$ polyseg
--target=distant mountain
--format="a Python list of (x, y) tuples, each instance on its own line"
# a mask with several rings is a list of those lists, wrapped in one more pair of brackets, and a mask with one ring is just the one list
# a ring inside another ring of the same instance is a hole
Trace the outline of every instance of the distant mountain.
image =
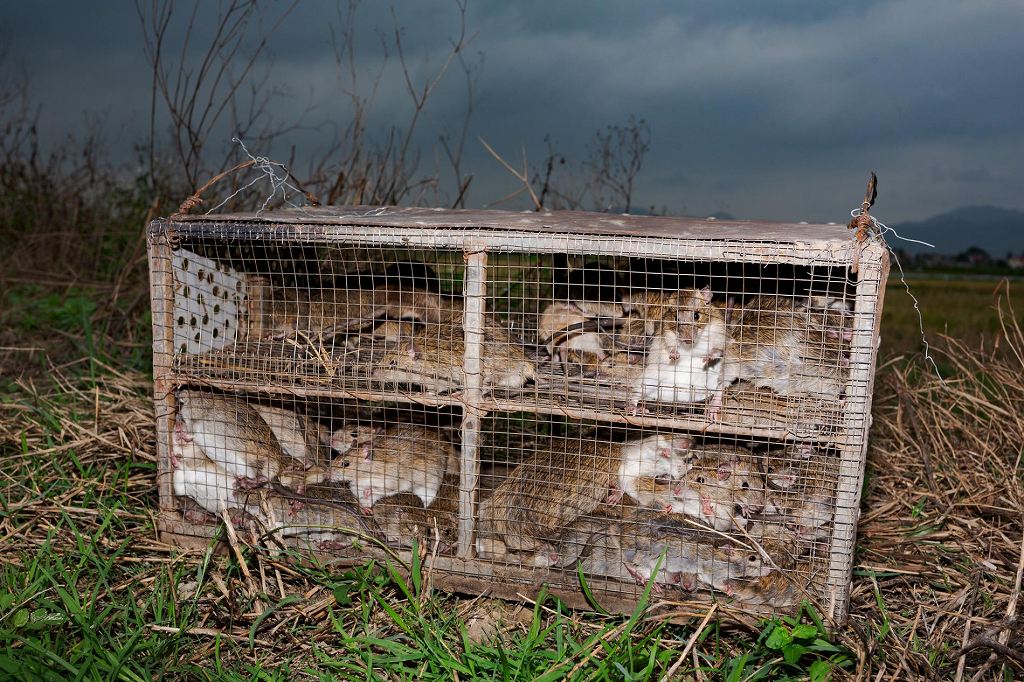
[[(973, 246), (980, 247), (996, 258), (1003, 258), (1009, 250), (1016, 254), (1024, 250), (1024, 212), (988, 206), (966, 206), (919, 221), (889, 225), (903, 237), (921, 240), (935, 245), (934, 252), (951, 255), (960, 253)], [(887, 235), (890, 246), (914, 253), (932, 250), (920, 245), (901, 241), (891, 235)]]

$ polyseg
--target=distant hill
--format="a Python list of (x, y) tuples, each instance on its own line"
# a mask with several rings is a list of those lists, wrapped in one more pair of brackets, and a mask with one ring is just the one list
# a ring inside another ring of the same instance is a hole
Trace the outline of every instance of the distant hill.
[[(988, 206), (966, 206), (919, 221), (889, 225), (902, 236), (935, 244), (935, 253), (958, 254), (973, 246), (980, 247), (994, 257), (1001, 258), (1009, 251), (1019, 253), (1024, 250), (1024, 212)], [(890, 234), (888, 238), (890, 245), (914, 253), (931, 250), (926, 247), (898, 240)]]

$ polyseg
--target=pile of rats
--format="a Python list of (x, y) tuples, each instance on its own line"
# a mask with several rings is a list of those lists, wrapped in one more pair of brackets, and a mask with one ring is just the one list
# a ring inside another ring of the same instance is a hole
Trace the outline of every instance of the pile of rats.
[[(536, 385), (542, 391), (564, 383), (545, 382), (545, 377), (570, 375), (616, 387), (608, 392), (625, 399), (627, 411), (635, 415), (658, 404), (703, 406), (708, 421), (720, 420), (727, 388), (737, 383), (781, 396), (801, 396), (838, 403), (843, 398), (849, 371), (849, 345), (853, 337), (853, 312), (846, 297), (820, 294), (793, 295), (761, 294), (741, 299), (714, 293), (709, 285), (702, 288), (619, 290), (611, 283), (553, 286), (553, 298), (538, 314), (535, 334), (518, 335), (494, 312), (483, 313), (481, 346), (482, 392)], [(308, 293), (289, 288), (265, 303), (259, 331), (264, 336), (305, 340), (344, 339), (345, 362), (371, 381), (391, 385), (413, 385), (426, 392), (441, 395), (455, 394), (466, 385), (464, 311), (462, 299), (439, 293), (434, 271), (424, 264), (405, 265), (418, 276), (372, 280), (371, 288), (323, 289)], [(606, 278), (616, 273), (593, 267), (580, 276)]]
[[(647, 432), (619, 443), (580, 438), (552, 438), (538, 442), (535, 450), (486, 490), (481, 490), (474, 548), (479, 558), (530, 569), (582, 570), (590, 576), (641, 584), (653, 580), (655, 591), (713, 589), (751, 603), (782, 605), (800, 597), (794, 571), (806, 570), (831, 535), (836, 482), (812, 447), (798, 444), (764, 452), (671, 432)], [(453, 552), (458, 531), (459, 453), (453, 434), (444, 428), (407, 423), (381, 425), (347, 424), (332, 431), (313, 418), (288, 409), (263, 405), (231, 395), (179, 388), (171, 451), (174, 492), (191, 505), (183, 511), (190, 522), (206, 522), (227, 515), (236, 526), (255, 524), (282, 537), (295, 538), (318, 550), (350, 550), (363, 540), (408, 549), (415, 538), (443, 554)]]
[(478, 557), (523, 566), (580, 570), (590, 576), (643, 584), (652, 580), (655, 591), (705, 589), (719, 591), (750, 603), (782, 605), (799, 599), (801, 581), (793, 579), (796, 572), (808, 573), (813, 559), (820, 559), (831, 534), (836, 480), (812, 447), (802, 444), (762, 452), (710, 439), (699, 444), (690, 436), (669, 432), (657, 432), (617, 443), (578, 439), (556, 439), (520, 463), (479, 506), (476, 547)]
[(289, 409), (258, 404), (237, 396), (183, 388), (176, 391), (177, 413), (171, 439), (170, 460), (175, 495), (191, 500), (183, 515), (192, 523), (206, 523), (226, 515), (236, 527), (245, 527), (256, 521), (268, 531), (275, 531), (285, 537), (304, 537), (310, 546), (322, 550), (349, 547), (354, 538), (375, 539), (401, 548), (409, 545), (414, 537), (436, 537), (444, 552), (453, 546), (457, 529), (459, 470), (459, 453), (445, 429), (410, 423), (395, 423), (384, 426), (346, 425), (331, 431), (314, 418)]

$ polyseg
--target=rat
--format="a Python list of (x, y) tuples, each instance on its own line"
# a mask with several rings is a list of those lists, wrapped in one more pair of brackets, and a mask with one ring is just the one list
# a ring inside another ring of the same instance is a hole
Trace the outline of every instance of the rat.
[(805, 313), (794, 309), (793, 305), (775, 297), (757, 297), (738, 310), (734, 317), (730, 316), (729, 337), (723, 362), (724, 386), (738, 379), (750, 381), (755, 387), (767, 387), (782, 395), (806, 395), (832, 400), (840, 399), (845, 381), (844, 375), (848, 364), (836, 339), (830, 339), (823, 325), (810, 321)]
[(503, 551), (552, 554), (551, 561), (557, 563), (559, 558), (551, 540), (582, 515), (591, 513), (606, 500), (617, 495), (620, 469), (628, 473), (634, 471), (632, 462), (639, 459), (673, 471), (673, 460), (679, 456), (674, 452), (663, 464), (657, 447), (665, 439), (661, 433), (621, 443), (611, 443), (570, 439), (552, 439), (551, 446), (538, 451), (514, 470), (479, 507), (477, 548), (481, 555), (500, 556)]
[(783, 452), (783, 458), (768, 468), (767, 477), (768, 487), (764, 512), (764, 518), (779, 519), (801, 544), (808, 544), (829, 540), (830, 534), (829, 525), (834, 517), (836, 482), (834, 476), (829, 476), (824, 469), (823, 463), (816, 459), (814, 447), (808, 444), (795, 444), (786, 447)]
[(842, 298), (824, 295), (811, 295), (799, 302), (799, 305), (810, 313), (819, 315), (827, 336), (838, 339), (849, 343), (853, 338), (853, 308), (850, 302)]
[[(438, 493), (446, 470), (458, 457), (455, 448), (442, 437), (439, 430), (412, 424), (395, 424), (373, 434), (370, 440), (363, 442), (343, 456), (333, 480), (349, 483), (364, 513), (371, 514), (375, 503), (388, 496), (408, 492), (418, 497), (425, 506), (429, 507)], [(343, 429), (342, 434), (347, 435), (349, 431)]]
[(745, 528), (747, 518), (763, 511), (765, 504), (765, 488), (764, 479), (750, 452), (743, 448), (720, 445), (710, 445), (695, 450), (696, 457), (690, 469), (675, 488), (672, 511), (699, 519), (717, 530), (728, 530), (735, 524)]
[(275, 534), (281, 538), (297, 538), (307, 545), (320, 550), (343, 549), (350, 546), (361, 537), (379, 537), (379, 532), (359, 511), (357, 506), (322, 499), (314, 501), (307, 497), (302, 498), (307, 503), (295, 506), (296, 494), (286, 488), (275, 486), (273, 490), (265, 495), (259, 506), (257, 517), (268, 534)]
[(643, 446), (635, 449), (630, 457), (624, 457), (619, 465), (617, 486), (607, 500), (608, 504), (617, 504), (626, 493), (642, 507), (661, 508), (670, 503), (672, 487), (675, 481), (682, 478), (689, 469), (693, 459), (689, 449), (694, 445), (691, 437), (677, 434), (665, 433), (651, 436), (642, 440)]
[(688, 403), (704, 401), (721, 391), (723, 383), (721, 359), (725, 353), (728, 339), (724, 315), (719, 308), (711, 304), (711, 290), (706, 288), (681, 292), (677, 299), (683, 305), (673, 310), (661, 310), (657, 314), (671, 319), (664, 319), (656, 326), (642, 365), (604, 363), (605, 374), (623, 374), (631, 385), (629, 403), (632, 414), (637, 414), (641, 400), (654, 400), (673, 403)]
[(262, 329), (265, 334), (277, 339), (299, 336), (324, 337), (360, 327), (377, 318), (410, 319), (434, 323), (441, 319), (446, 303), (438, 293), (414, 289), (391, 288), (386, 286), (367, 290), (338, 290), (330, 289), (318, 292), (319, 297), (287, 288), (280, 297), (264, 302)]
[(440, 553), (448, 553), (456, 545), (458, 532), (459, 476), (455, 473), (446, 473), (436, 496), (428, 507), (424, 507), (421, 500), (411, 493), (403, 493), (380, 500), (373, 508), (373, 518), (380, 527), (387, 542), (395, 546), (411, 547), (413, 538), (418, 538), (421, 546), (431, 546), (436, 539)]
[(806, 592), (798, 587), (791, 574), (773, 571), (764, 576), (742, 579), (729, 579), (727, 588), (723, 590), (738, 601), (748, 605), (757, 606), (768, 606), (779, 608), (796, 606), (805, 596)]
[(185, 511), (185, 519), (191, 522), (207, 522), (207, 514), (218, 516), (226, 510), (231, 516), (235, 525), (243, 525), (244, 513), (252, 513), (255, 509), (248, 504), (246, 496), (237, 494), (235, 486), (236, 478), (206, 456), (194, 441), (185, 440), (179, 432), (174, 432), (172, 439), (170, 459), (171, 463), (174, 495), (191, 498), (205, 512), (197, 516)]
[(624, 521), (611, 524), (605, 536), (591, 540), (592, 551), (581, 563), (583, 570), (593, 574), (601, 574), (621, 580), (647, 584), (658, 567), (658, 576), (653, 585), (654, 592), (663, 593), (663, 584), (676, 585), (691, 591), (701, 583), (728, 592), (730, 578), (763, 575), (766, 571), (761, 555), (755, 550), (748, 550), (729, 543), (719, 545), (709, 541), (708, 537), (672, 515), (637, 510)]
[[(389, 383), (414, 383), (437, 393), (461, 390), (466, 384), (463, 363), (465, 352), (464, 334), (461, 324), (442, 323), (437, 325), (424, 325), (412, 335), (399, 341), (397, 347), (386, 352), (371, 377)], [(513, 342), (507, 330), (492, 318), (485, 316), (481, 346), (483, 381), (484, 390), (499, 387), (518, 388), (535, 379), (535, 363), (527, 358), (521, 346)]]
[(330, 432), (317, 421), (307, 416), (288, 409), (251, 403), (252, 407), (268, 425), (286, 454), (299, 462), (305, 468), (323, 464), (327, 460), (325, 449), (329, 446)]
[(541, 314), (538, 326), (538, 337), (552, 361), (558, 360), (562, 364), (577, 363), (586, 366), (596, 365), (608, 355), (603, 345), (601, 334), (596, 330), (585, 329), (585, 323), (621, 319), (624, 315), (623, 306), (619, 303), (600, 301), (557, 301), (548, 305)]
[(287, 455), (270, 427), (250, 404), (239, 398), (180, 388), (175, 394), (179, 406), (174, 431), (181, 440), (188, 442), (194, 441), (211, 460), (236, 479), (239, 487), (249, 489), (263, 485), (273, 479), (301, 493), (306, 484), (330, 480), (331, 470), (318, 464), (306, 467)]
[[(621, 306), (628, 317), (603, 336), (605, 345), (611, 353), (622, 352), (641, 355), (646, 352), (653, 338), (662, 328), (666, 322), (691, 322), (683, 309), (692, 303), (692, 290), (680, 290), (678, 291), (652, 291), (634, 292), (624, 297)], [(689, 340), (693, 340), (685, 330), (684, 335)]]

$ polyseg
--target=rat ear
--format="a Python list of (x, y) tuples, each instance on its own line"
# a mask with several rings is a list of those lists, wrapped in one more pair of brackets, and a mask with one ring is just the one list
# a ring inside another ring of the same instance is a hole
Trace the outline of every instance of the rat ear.
[(363, 446), (364, 460), (368, 462), (371, 461), (372, 453), (372, 446), (368, 443)]
[(683, 435), (678, 435), (673, 438), (673, 447), (677, 449), (692, 449), (694, 442), (691, 437)]
[(420, 352), (415, 343), (409, 342), (407, 350), (407, 353), (410, 359), (415, 360), (419, 359), (420, 355)]
[(728, 480), (731, 476), (733, 472), (733, 469), (730, 465), (723, 464), (718, 467), (717, 472), (717, 477), (720, 482)]
[(706, 286), (699, 290), (700, 297), (703, 299), (704, 303), (710, 303), (713, 295), (710, 289), (710, 286)]

